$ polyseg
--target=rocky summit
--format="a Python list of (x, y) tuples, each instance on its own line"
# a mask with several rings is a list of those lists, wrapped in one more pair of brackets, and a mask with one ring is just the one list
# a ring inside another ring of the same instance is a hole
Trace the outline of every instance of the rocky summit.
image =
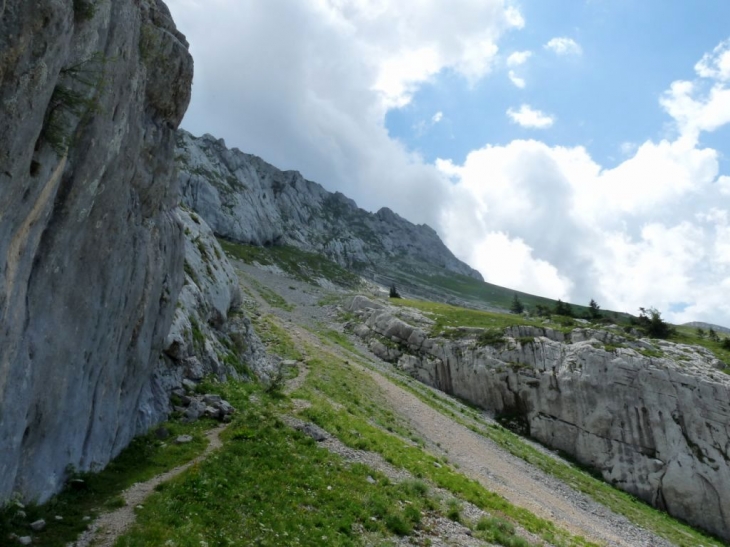
[(356, 203), (339, 192), (331, 193), (318, 184), (305, 179), (297, 171), (282, 171), (255, 156), (227, 148), (224, 141), (207, 134), (199, 138), (180, 130), (177, 141), (177, 155), (184, 204), (202, 216), (217, 235), (239, 242), (257, 245), (291, 245), (307, 251), (321, 253), (341, 265), (352, 269), (368, 277), (387, 282), (395, 271), (424, 275), (435, 274), (461, 274), (481, 281), (482, 277), (477, 271), (457, 259), (443, 243), (435, 231), (427, 225), (414, 225), (385, 207), (373, 214), (357, 207)]

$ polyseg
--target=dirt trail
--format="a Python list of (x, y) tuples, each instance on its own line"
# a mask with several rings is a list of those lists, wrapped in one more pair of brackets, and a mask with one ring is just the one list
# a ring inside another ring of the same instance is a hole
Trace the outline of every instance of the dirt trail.
[[(392, 366), (369, 356), (370, 366), (361, 368), (371, 375), (382, 390), (393, 409), (401, 415), (435, 452), (444, 451), (452, 463), (458, 464), (460, 472), (478, 481), (487, 488), (502, 495), (515, 505), (522, 507), (568, 531), (597, 543), (613, 547), (672, 547), (671, 543), (633, 524), (625, 518), (535, 467), (514, 456), (491, 441), (477, 434), (424, 403), (416, 396), (389, 380), (386, 374), (377, 371), (383, 367)], [(302, 348), (304, 342), (315, 348), (338, 354), (345, 360), (359, 361), (342, 348), (326, 347), (318, 337), (302, 327), (311, 326), (313, 317), (339, 330), (340, 326), (337, 322), (324, 316), (321, 307), (311, 305), (300, 293), (288, 294), (297, 305), (293, 313), (275, 309), (260, 301), (262, 311), (276, 315), (285, 323), (289, 334)], [(247, 272), (273, 290), (281, 289), (282, 281), (276, 276), (252, 269)]]
[(135, 508), (143, 503), (146, 498), (153, 492), (156, 486), (172, 479), (203, 460), (213, 451), (223, 446), (219, 435), (227, 427), (223, 425), (217, 427), (206, 433), (209, 443), (204, 452), (189, 462), (154, 477), (146, 482), (134, 484), (121, 494), (127, 505), (108, 513), (102, 514), (76, 542), (69, 544), (69, 547), (112, 547), (117, 540), (135, 520)]
[[(488, 489), (503, 496), (515, 505), (522, 507), (568, 531), (594, 542), (612, 547), (671, 547), (671, 543), (641, 528), (577, 491), (509, 453), (491, 441), (479, 435), (421, 401), (418, 397), (389, 380), (387, 376), (369, 367), (358, 367), (370, 375), (382, 390), (392, 408), (410, 423), (411, 427), (434, 448), (438, 447), (445, 452), (452, 463), (458, 464), (460, 472), (478, 481)], [(300, 343), (305, 340), (312, 345), (322, 347), (322, 342), (302, 328), (290, 328), (290, 334)], [(335, 349), (344, 359), (349, 358), (343, 350)], [(325, 351), (332, 352), (333, 348), (327, 347)], [(379, 364), (373, 363), (377, 369)]]

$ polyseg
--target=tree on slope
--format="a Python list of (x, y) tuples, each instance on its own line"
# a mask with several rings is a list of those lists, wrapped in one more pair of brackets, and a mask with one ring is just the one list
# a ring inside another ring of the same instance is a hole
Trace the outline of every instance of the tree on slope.
[(515, 314), (519, 314), (523, 313), (524, 309), (525, 309), (524, 306), (519, 299), (518, 295), (515, 292), (511, 306), (510, 311)]
[(600, 311), (600, 307), (594, 299), (591, 299), (588, 308), (589, 317), (592, 319), (597, 319), (601, 317)]

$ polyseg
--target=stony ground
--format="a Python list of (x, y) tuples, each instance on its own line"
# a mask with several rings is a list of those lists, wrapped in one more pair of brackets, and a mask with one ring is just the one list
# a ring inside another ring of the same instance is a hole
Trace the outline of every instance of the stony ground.
[[(358, 348), (358, 355), (351, 354), (345, 349), (327, 344), (326, 351), (340, 353), (343, 359), (363, 363), (362, 369), (371, 375), (384, 394), (388, 402), (424, 441), (428, 450), (437, 456), (445, 456), (464, 474), (503, 496), (513, 503), (557, 524), (572, 533), (603, 545), (626, 547), (670, 547), (670, 543), (636, 526), (585, 495), (510, 454), (491, 441), (477, 434), (426, 404), (413, 394), (390, 380), (394, 373), (391, 366), (369, 354), (356, 338), (351, 341)], [(315, 332), (325, 330), (342, 331), (339, 306), (349, 293), (331, 287), (317, 287), (285, 276), (273, 269), (257, 267), (235, 262), (242, 286), (257, 313), (275, 315), (298, 346), (325, 350), (325, 344)], [(124, 507), (101, 516), (74, 545), (78, 547), (111, 546), (135, 519), (135, 510), (158, 485), (180, 474), (222, 445), (219, 437), (222, 427), (208, 433), (210, 443), (204, 454), (192, 461), (143, 483), (134, 485), (122, 494), (126, 503)], [(435, 513), (426, 515), (422, 529), (412, 536), (398, 539), (396, 545), (468, 546), (473, 547), (490, 545), (473, 537), (466, 526)], [(320, 430), (314, 435), (323, 435), (319, 446), (339, 455), (346, 461), (366, 464), (395, 481), (411, 479), (409, 473), (388, 463), (378, 454), (349, 448), (332, 435)], [(294, 415), (281, 417), (287, 424), (298, 429), (311, 427), (295, 415), (310, 403), (293, 399)], [(287, 301), (289, 310), (273, 306), (256, 290), (263, 286), (279, 294)], [(288, 380), (285, 392), (291, 393), (301, 386), (308, 373), (307, 365), (300, 364), (296, 376)], [(487, 513), (469, 503), (462, 503), (462, 512), (467, 519), (476, 521)], [(545, 542), (523, 530), (518, 530), (520, 536), (538, 545)], [(364, 286), (362, 292), (376, 294), (382, 290), (375, 286)], [(435, 489), (444, 500), (451, 499), (451, 494), (444, 490)], [(546, 457), (558, 457), (543, 448)]]
[[(585, 495), (509, 453), (491, 441), (475, 433), (424, 403), (414, 395), (389, 380), (390, 365), (368, 354), (365, 348), (361, 347), (359, 356), (369, 356), (366, 369), (382, 389), (389, 402), (424, 440), (434, 454), (447, 454), (450, 461), (459, 466), (461, 472), (518, 505), (541, 517), (551, 520), (573, 533), (603, 545), (627, 547), (665, 547), (673, 544), (637, 526)], [(336, 303), (326, 304), (334, 300), (332, 288), (322, 289), (279, 275), (274, 272), (236, 262), (243, 284), (256, 299), (264, 312), (276, 315), (288, 327), (288, 332), (294, 339), (317, 347), (321, 342), (311, 330), (322, 329), (342, 330)], [(256, 295), (255, 284), (266, 286), (281, 295), (294, 307), (290, 311), (273, 307)], [(383, 469), (376, 455), (365, 456), (357, 454), (334, 439), (328, 438), (329, 448), (347, 459), (355, 458), (379, 469)], [(480, 544), (458, 529), (447, 531), (447, 527), (442, 527), (445, 534), (451, 538), (444, 544), (463, 545)], [(365, 287), (365, 293), (376, 293), (379, 289), (374, 286)], [(546, 457), (558, 457), (546, 450)], [(334, 294), (345, 297), (347, 293), (338, 293), (335, 289)], [(343, 358), (348, 358), (344, 349)]]

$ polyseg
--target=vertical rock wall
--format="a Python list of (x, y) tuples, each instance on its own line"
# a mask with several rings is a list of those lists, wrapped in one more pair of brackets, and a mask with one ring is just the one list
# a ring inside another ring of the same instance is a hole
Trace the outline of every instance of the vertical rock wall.
[(125, 446), (135, 434), (156, 418), (149, 404), (151, 375), (170, 325), (183, 278), (183, 247), (181, 227), (174, 213), (178, 192), (173, 171), (175, 130), (189, 102), (192, 64), (184, 37), (178, 33), (164, 4), (157, 0), (11, 0), (0, 5), (0, 353), (0, 501), (17, 491), (24, 499), (45, 500), (61, 486), (68, 466), (84, 471), (102, 467)]

